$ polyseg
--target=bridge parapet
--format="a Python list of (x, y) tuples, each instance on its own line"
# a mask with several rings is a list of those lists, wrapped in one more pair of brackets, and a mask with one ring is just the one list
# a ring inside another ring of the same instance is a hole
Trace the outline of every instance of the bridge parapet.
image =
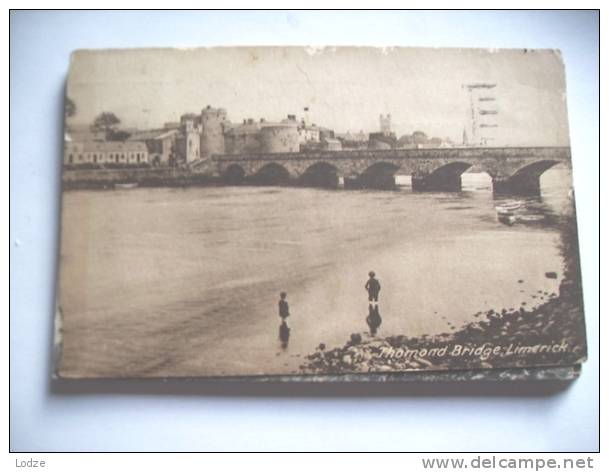
[(253, 160), (264, 161), (292, 161), (303, 160), (307, 161), (350, 160), (354, 159), (378, 161), (387, 159), (391, 160), (410, 159), (473, 159), (477, 160), (489, 158), (505, 159), (516, 158), (522, 158), (553, 159), (563, 161), (569, 161), (571, 156), (569, 147), (465, 147), (461, 148), (436, 148), (414, 149), (363, 150), (318, 151), (291, 153), (231, 154), (217, 154), (212, 156), (212, 160), (218, 162), (237, 162)]

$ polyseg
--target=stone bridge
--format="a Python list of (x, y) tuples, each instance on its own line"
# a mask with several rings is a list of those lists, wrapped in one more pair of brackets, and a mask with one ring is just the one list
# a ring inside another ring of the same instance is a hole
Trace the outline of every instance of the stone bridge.
[(342, 180), (346, 188), (389, 188), (395, 186), (395, 175), (411, 175), (413, 190), (448, 191), (457, 191), (461, 189), (461, 175), (465, 172), (486, 172), (492, 179), (494, 193), (501, 193), (534, 195), (540, 192), (539, 176), (549, 168), (560, 163), (571, 166), (570, 147), (516, 147), (494, 148), (477, 148), (398, 149), (390, 150), (355, 150), (243, 155), (214, 155), (211, 162), (213, 171), (229, 182), (250, 181), (267, 184), (287, 184), (291, 182), (306, 185), (329, 187), (337, 187)]

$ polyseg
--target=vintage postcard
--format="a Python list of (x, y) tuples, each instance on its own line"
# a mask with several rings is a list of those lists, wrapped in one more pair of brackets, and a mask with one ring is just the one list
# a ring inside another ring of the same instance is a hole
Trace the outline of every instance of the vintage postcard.
[(574, 377), (587, 356), (563, 64), (560, 51), (342, 47), (233, 47), (182, 49), (81, 50), (72, 54), (66, 90), (60, 261), (56, 321), (56, 376), (63, 379), (169, 377), (345, 380), (405, 378), (416, 373), (436, 379), (452, 372), (501, 378), (505, 372), (534, 372), (536, 377)]

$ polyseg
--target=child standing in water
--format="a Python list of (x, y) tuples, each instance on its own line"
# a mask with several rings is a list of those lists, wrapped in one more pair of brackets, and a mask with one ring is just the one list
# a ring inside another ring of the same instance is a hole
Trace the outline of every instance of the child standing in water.
[(288, 302), (286, 301), (287, 293), (282, 291), (280, 294), (280, 299), (278, 303), (279, 315), (282, 320), (281, 324), (279, 328), (279, 337), (281, 344), (282, 348), (286, 348), (288, 344), (290, 333), (290, 328), (288, 327), (286, 319), (290, 316)]
[(374, 305), (378, 304), (378, 298), (381, 287), (380, 283), (375, 277), (375, 272), (370, 270), (369, 274), (369, 278), (365, 285), (365, 288), (368, 292), (370, 305)]
[(370, 329), (370, 335), (375, 336), (379, 327), (380, 327), (382, 320), (379, 311), (378, 302), (378, 298), (381, 287), (380, 282), (375, 277), (374, 271), (369, 271), (369, 278), (365, 285), (365, 289), (368, 291), (369, 299), (369, 313), (366, 321)]
[(280, 295), (280, 299), (278, 303), (279, 311), (279, 315), (284, 321), (290, 315), (288, 302), (286, 301), (287, 293), (285, 292), (281, 292)]

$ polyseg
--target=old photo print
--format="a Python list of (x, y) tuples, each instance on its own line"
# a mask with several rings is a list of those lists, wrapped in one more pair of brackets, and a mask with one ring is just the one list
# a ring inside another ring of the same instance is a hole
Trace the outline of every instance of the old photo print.
[(565, 368), (574, 374), (587, 357), (563, 63), (559, 50), (505, 50), (343, 47), (225, 47), (182, 49), (80, 50), (72, 54), (66, 90), (60, 264), (56, 329), (56, 375), (61, 378), (213, 377), (293, 376), (328, 378), (417, 373)]

